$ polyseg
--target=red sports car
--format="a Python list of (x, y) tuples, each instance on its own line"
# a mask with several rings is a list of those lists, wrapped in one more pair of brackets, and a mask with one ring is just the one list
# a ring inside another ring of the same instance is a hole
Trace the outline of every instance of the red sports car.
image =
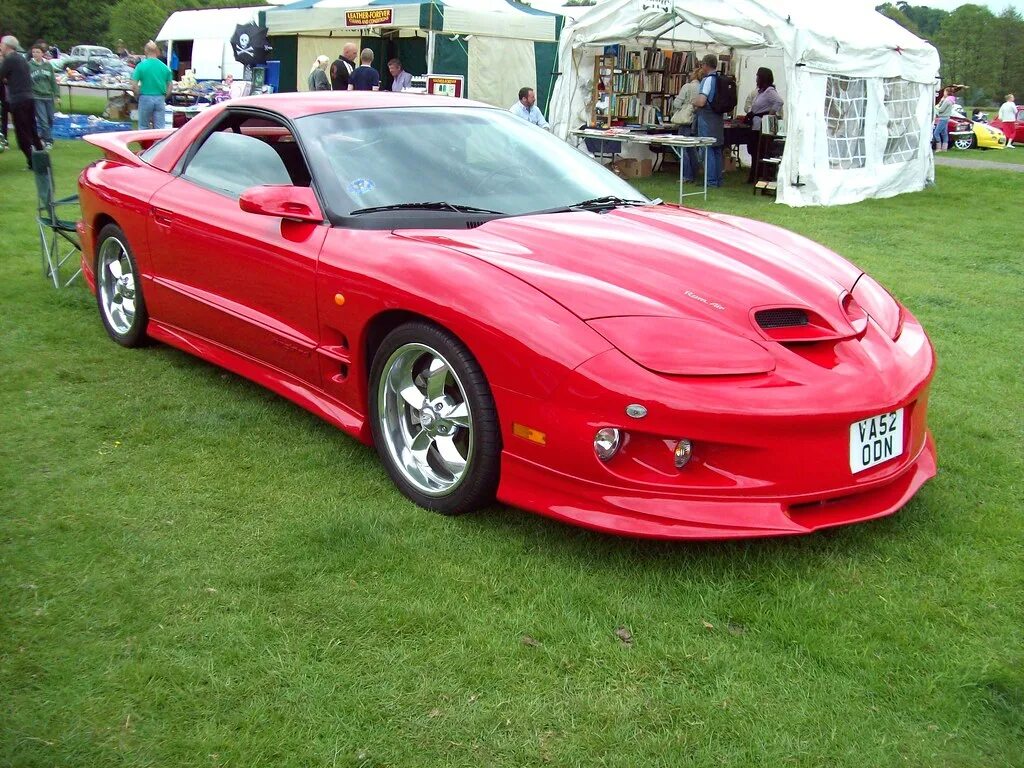
[(215, 105), (180, 129), (90, 136), (106, 155), (81, 173), (83, 266), (108, 334), (125, 347), (160, 340), (260, 383), (376, 448), (397, 487), (419, 505), (445, 514), (467, 512), (498, 500), (593, 529), (642, 537), (710, 539), (795, 534), (887, 515), (900, 508), (937, 469), (925, 417), (935, 354), (921, 325), (873, 279), (829, 250), (772, 225), (653, 202), (568, 144), (507, 112), (464, 101), (405, 94), (328, 93), (255, 97)]

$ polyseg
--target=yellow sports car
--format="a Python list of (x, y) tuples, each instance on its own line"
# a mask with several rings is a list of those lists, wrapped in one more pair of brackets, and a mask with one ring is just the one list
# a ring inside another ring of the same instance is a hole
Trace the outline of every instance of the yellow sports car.
[(1003, 131), (986, 123), (975, 121), (971, 121), (965, 118), (952, 117), (949, 124), (949, 132), (950, 144), (958, 149), (969, 149), (977, 147), (988, 149), (1005, 149), (1007, 140)]

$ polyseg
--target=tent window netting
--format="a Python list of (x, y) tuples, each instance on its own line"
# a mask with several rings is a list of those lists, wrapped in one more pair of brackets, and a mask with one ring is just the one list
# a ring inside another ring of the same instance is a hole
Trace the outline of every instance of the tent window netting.
[(916, 113), (922, 94), (923, 85), (896, 78), (885, 78), (884, 83), (884, 102), (887, 118), (887, 140), (882, 161), (886, 164), (904, 163), (917, 158), (921, 139), (921, 130)]
[(837, 76), (828, 76), (826, 83), (825, 106), (824, 111), (830, 167), (834, 169), (864, 168), (866, 159), (865, 126), (865, 116), (867, 104), (867, 80), (860, 78), (852, 78)]

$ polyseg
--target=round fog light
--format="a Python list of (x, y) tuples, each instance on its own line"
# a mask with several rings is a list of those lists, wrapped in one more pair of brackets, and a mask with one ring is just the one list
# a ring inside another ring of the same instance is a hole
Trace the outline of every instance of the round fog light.
[(599, 459), (606, 462), (615, 456), (619, 449), (621, 444), (621, 431), (616, 428), (603, 428), (597, 431), (594, 440), (594, 449), (596, 454)]
[(674, 450), (674, 462), (676, 469), (683, 469), (689, 461), (692, 455), (692, 443), (687, 439), (680, 439)]

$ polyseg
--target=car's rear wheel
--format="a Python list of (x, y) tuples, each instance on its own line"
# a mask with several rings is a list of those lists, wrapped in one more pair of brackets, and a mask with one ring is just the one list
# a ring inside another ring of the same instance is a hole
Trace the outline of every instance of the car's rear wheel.
[(954, 139), (953, 144), (956, 149), (966, 150), (974, 148), (976, 144), (976, 138), (973, 134), (966, 136), (959, 136)]
[(500, 432), (493, 397), (481, 368), (467, 348), (449, 332), (425, 322), (412, 322), (401, 325), (386, 336), (375, 354), (370, 376), (369, 409), (374, 443), (391, 478), (405, 495), (422, 507), (448, 515), (470, 512), (493, 501), (499, 477), (500, 463)]
[(136, 262), (124, 233), (116, 224), (109, 223), (102, 228), (98, 239), (95, 273), (97, 287), (96, 295), (100, 316), (108, 335), (116, 342), (126, 347), (141, 346), (147, 339), (145, 331), (148, 319), (148, 315), (142, 293), (140, 276)]

